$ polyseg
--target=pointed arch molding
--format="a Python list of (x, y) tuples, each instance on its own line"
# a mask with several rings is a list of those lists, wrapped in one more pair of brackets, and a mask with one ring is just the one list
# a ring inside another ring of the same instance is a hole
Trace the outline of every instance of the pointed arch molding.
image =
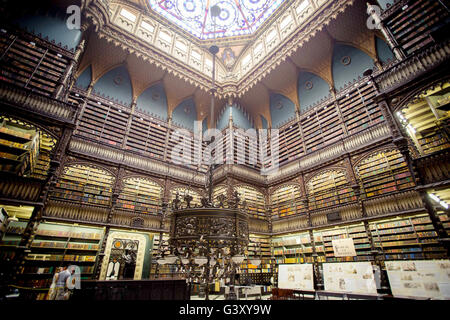
[(110, 174), (113, 178), (113, 182), (114, 184), (116, 177), (117, 179), (117, 172), (109, 168), (92, 162), (80, 160), (73, 160), (71, 159), (64, 163), (64, 166), (60, 166), (62, 167), (62, 171), (60, 172), (63, 172), (66, 167), (68, 167), (78, 165), (89, 167), (92, 167), (99, 170), (103, 170)]
[(271, 198), (274, 193), (280, 189), (288, 187), (295, 187), (299, 188), (299, 191), (300, 195), (304, 196), (302, 190), (301, 185), (297, 182), (290, 181), (273, 187), (269, 190), (269, 197)]
[(382, 153), (390, 151), (395, 151), (400, 152), (396, 146), (392, 144), (391, 145), (387, 145), (377, 148), (366, 153), (360, 156), (353, 161), (352, 162), (355, 169), (362, 161), (363, 161), (379, 153)]
[(270, 103), (269, 107), (270, 109), (271, 123), (274, 128), (278, 128), (291, 121), (296, 118), (296, 113), (297, 107), (295, 103), (290, 99), (284, 95), (276, 92), (270, 92), (269, 99)]
[(169, 112), (168, 109), (168, 102), (167, 93), (165, 89), (164, 83), (161, 81), (157, 81), (149, 86), (140, 93), (136, 100), (136, 107), (143, 112), (159, 118), (163, 120), (167, 120)]
[[(307, 24), (299, 28), (280, 43), (276, 50), (266, 59), (262, 63), (254, 65), (244, 77), (237, 81), (235, 80), (227, 82), (219, 83), (217, 94), (219, 98), (232, 97), (240, 97), (290, 56), (299, 48), (311, 39), (328, 24), (353, 4), (355, 0), (339, 0), (332, 1), (321, 9), (314, 18)], [(146, 43), (139, 38), (114, 25), (109, 21), (99, 19), (93, 22), (98, 29), (97, 34), (100, 39), (104, 39), (109, 43), (152, 64), (185, 81), (194, 85), (207, 93), (211, 89), (212, 85), (210, 77), (196, 70), (189, 67), (167, 54)]]
[(107, 96), (123, 105), (131, 105), (133, 101), (133, 84), (126, 64), (120, 64), (107, 69), (103, 74), (93, 81), (93, 88), (94, 92), (103, 96)]
[(260, 190), (261, 189), (257, 187), (246, 183), (245, 183), (240, 182), (233, 185), (233, 190), (234, 190), (239, 187), (252, 189), (264, 195), (264, 192)]
[(148, 182), (156, 184), (159, 188), (160, 186), (162, 193), (164, 190), (164, 182), (159, 181), (156, 179), (149, 177), (132, 173), (134, 174), (127, 174), (121, 178), (122, 182), (128, 179), (139, 179), (148, 181)]
[(306, 175), (304, 180), (305, 182), (305, 186), (314, 178), (327, 172), (328, 171), (343, 171), (347, 180), (347, 182), (350, 182), (350, 179), (349, 174), (346, 168), (344, 167), (337, 166), (334, 166), (330, 167), (324, 168), (318, 171), (316, 171), (307, 175)]

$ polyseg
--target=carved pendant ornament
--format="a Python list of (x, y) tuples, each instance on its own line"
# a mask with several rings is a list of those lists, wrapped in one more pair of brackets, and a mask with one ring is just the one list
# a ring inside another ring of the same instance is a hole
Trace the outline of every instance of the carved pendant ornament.
[(205, 239), (216, 240), (222, 239), (226, 241), (232, 241), (236, 240), (245, 242), (248, 237), (248, 219), (245, 218), (245, 215), (237, 210), (221, 209), (205, 209), (200, 208), (196, 209), (189, 209), (181, 210), (175, 213), (173, 218), (175, 221), (174, 225), (175, 227), (172, 233), (172, 238), (177, 240), (182, 239), (197, 239), (202, 235)]

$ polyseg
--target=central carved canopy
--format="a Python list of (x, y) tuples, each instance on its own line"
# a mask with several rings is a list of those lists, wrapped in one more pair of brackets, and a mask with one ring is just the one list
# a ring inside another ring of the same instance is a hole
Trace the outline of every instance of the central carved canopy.
[(248, 242), (249, 230), (248, 226), (249, 220), (247, 215), (239, 209), (213, 208), (188, 208), (173, 212), (171, 227), (171, 241), (182, 242), (196, 241), (201, 237), (211, 245), (222, 247), (233, 245), (238, 245), (245, 246)]

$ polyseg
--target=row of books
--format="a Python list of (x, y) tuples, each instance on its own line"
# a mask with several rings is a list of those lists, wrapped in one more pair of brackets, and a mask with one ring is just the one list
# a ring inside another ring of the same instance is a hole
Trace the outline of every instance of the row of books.
[(100, 248), (99, 244), (85, 243), (72, 243), (62, 242), (40, 241), (35, 241), (32, 243), (32, 247), (37, 248), (47, 248), (66, 249), (87, 250), (97, 250)]
[[(18, 33), (13, 30), (7, 30), (0, 40), (0, 49), (4, 55), (1, 68), (2, 80), (24, 87), (25, 86), (45, 95), (51, 96), (55, 89), (58, 81), (63, 75), (69, 63), (69, 60), (72, 55), (71, 53), (63, 54), (64, 50), (57, 52), (35, 37)], [(33, 41), (29, 40), (33, 37)]]
[(386, 25), (395, 38), (400, 47), (408, 56), (432, 42), (433, 40), (430, 33), (437, 28), (440, 24), (444, 24), (448, 15), (448, 10), (438, 2), (429, 0), (418, 0), (409, 3), (399, 11), (397, 10), (395, 15), (386, 20)]
[[(22, 274), (44, 274), (53, 275), (58, 269), (58, 268), (54, 266), (48, 267), (25, 266), (21, 267), (19, 272)], [(93, 272), (94, 268), (93, 266), (77, 266), (80, 268), (80, 272), (83, 274), (90, 274)]]
[(42, 254), (28, 254), (26, 258), (26, 260), (48, 261), (57, 261), (78, 262), (95, 262), (96, 256), (71, 255), (64, 255)]
[(77, 232), (58, 230), (51, 230), (41, 229), (43, 228), (36, 230), (36, 234), (42, 236), (62, 237), (67, 238), (72, 238), (94, 240), (100, 240), (102, 237), (102, 233), (90, 232)]

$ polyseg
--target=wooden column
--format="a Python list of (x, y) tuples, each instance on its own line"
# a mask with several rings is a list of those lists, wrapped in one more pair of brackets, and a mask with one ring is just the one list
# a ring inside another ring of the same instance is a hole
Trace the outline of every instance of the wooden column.
[(17, 274), (19, 266), (23, 264), (26, 253), (28, 252), (34, 239), (34, 236), (41, 219), (43, 211), (45, 210), (49, 193), (56, 182), (57, 178), (57, 173), (59, 170), (62, 160), (65, 155), (67, 147), (71, 137), (73, 129), (65, 126), (62, 131), (62, 135), (57, 144), (56, 149), (50, 160), (50, 166), (47, 177), (43, 182), (40, 192), (39, 201), (43, 206), (36, 206), (33, 211), (23, 233), (18, 247), (26, 250), (21, 252), (13, 259), (17, 261), (16, 268), (12, 269), (13, 274)]
[[(367, 214), (365, 207), (364, 202), (361, 196), (361, 189), (357, 179), (355, 170), (349, 153), (347, 153), (345, 160), (346, 166), (349, 173), (350, 174), (351, 186), (355, 193), (357, 200), (359, 208), (361, 212), (363, 218), (367, 218)], [(372, 233), (367, 219), (364, 219), (363, 223), (371, 248), (371, 254), (373, 258), (374, 262), (380, 269), (381, 282), (381, 286), (387, 286), (386, 278), (383, 272), (382, 273), (384, 262), (384, 256), (380, 253), (376, 247), (374, 242)]]
[(86, 97), (85, 97), (82, 105), (78, 108), (75, 121), (75, 131), (77, 130), (79, 125), (82, 118), (87, 105), (87, 103), (93, 90), (93, 82), (91, 82), (87, 89), (86, 93)]
[(312, 250), (313, 265), (315, 281), (315, 285), (316, 289), (323, 289), (323, 283), (322, 278), (320, 272), (320, 267), (314, 238), (313, 227), (310, 210), (309, 209), (309, 201), (307, 195), (306, 188), (304, 180), (304, 174), (305, 173), (301, 172), (298, 178), (302, 195), (300, 200), (305, 208), (308, 220), (309, 231), (309, 235), (311, 240)]
[(105, 254), (105, 250), (109, 232), (111, 227), (110, 227), (116, 206), (116, 203), (121, 190), (121, 183), (125, 174), (125, 170), (119, 165), (117, 172), (117, 174), (114, 185), (112, 191), (111, 201), (109, 207), (109, 212), (107, 218), (105, 229), (105, 234), (103, 240), (101, 244), (101, 248), (99, 249), (98, 260), (96, 263), (95, 268), (96, 268), (93, 273), (98, 281), (99, 279), (102, 265)]
[(81, 27), (82, 39), (78, 45), (72, 60), (70, 62), (64, 73), (58, 81), (57, 87), (53, 95), (54, 98), (63, 100), (67, 102), (68, 95), (70, 90), (74, 85), (76, 80), (74, 76), (78, 67), (86, 47), (89, 34), (88, 30), (90, 25), (85, 21)]
[(58, 83), (56, 89), (53, 94), (53, 97), (57, 99), (66, 100), (69, 89), (75, 81), (75, 77), (73, 75), (79, 62), (81, 56), (85, 49), (85, 45), (86, 41), (83, 39), (77, 47), (74, 57), (71, 60), (68, 66), (63, 74), (60, 78), (57, 83)]
[(131, 106), (131, 110), (127, 124), (126, 130), (125, 132), (124, 139), (122, 145), (122, 149), (124, 150), (126, 146), (132, 123), (133, 116), (135, 112), (137, 103), (137, 98), (134, 98), (132, 103)]
[(353, 166), (351, 159), (351, 156), (348, 152), (345, 156), (344, 161), (350, 180), (350, 186), (353, 190), (355, 194), (361, 214), (362, 217), (367, 217), (363, 201), (361, 197), (361, 186), (360, 186), (356, 177), (356, 173)]
[(164, 161), (167, 161), (168, 155), (168, 145), (171, 134), (172, 121), (172, 117), (171, 114), (168, 118), (167, 133), (166, 132), (165, 143), (166, 147), (164, 151)]
[(343, 117), (342, 114), (339, 104), (337, 101), (336, 96), (336, 91), (334, 87), (332, 87), (331, 89), (330, 87), (330, 92), (331, 92), (334, 99), (334, 106), (336, 109), (339, 116), (339, 118), (341, 122), (341, 126), (343, 130), (345, 136), (348, 136), (348, 131)]
[[(380, 15), (378, 15), (376, 11), (371, 11), (370, 14), (374, 20), (375, 23), (378, 24), (379, 29), (387, 41), (389, 46), (393, 51), (394, 54), (398, 60), (402, 60), (406, 58), (406, 56), (402, 49), (398, 44), (395, 38), (391, 33), (390, 31), (385, 25), (381, 19)], [(368, 9), (371, 4), (367, 3)]]
[(303, 130), (301, 125), (301, 121), (300, 112), (298, 108), (296, 108), (296, 117), (300, 134), (302, 141), (303, 148), (305, 155), (306, 153), (306, 144), (305, 142)]

